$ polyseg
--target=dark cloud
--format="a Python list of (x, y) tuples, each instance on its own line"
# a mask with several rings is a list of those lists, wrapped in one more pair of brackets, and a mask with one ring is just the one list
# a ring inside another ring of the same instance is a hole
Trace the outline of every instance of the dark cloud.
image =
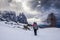
[(8, 0), (9, 3), (13, 2), (11, 1), (13, 0)]
[[(60, 0), (41, 0), (41, 6), (46, 7), (51, 7), (60, 8)], [(52, 4), (53, 4), (53, 5), (52, 6)]]
[[(33, 0), (28, 2), (28, 7), (29, 5), (32, 9), (33, 10), (38, 9), (39, 11), (41, 7), (45, 7), (43, 8), (48, 9), (51, 7), (60, 8), (60, 0)], [(36, 7), (37, 5), (41, 5), (40, 7)], [(41, 1), (41, 3), (39, 4), (38, 1)]]

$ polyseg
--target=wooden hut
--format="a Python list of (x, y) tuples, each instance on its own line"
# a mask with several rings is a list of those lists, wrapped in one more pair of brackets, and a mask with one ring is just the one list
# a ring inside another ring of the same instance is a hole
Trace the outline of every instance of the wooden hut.
[(50, 15), (49, 13), (47, 20), (51, 21), (50, 22), (49, 28), (50, 27), (56, 27), (56, 18), (54, 14), (55, 13), (51, 13)]

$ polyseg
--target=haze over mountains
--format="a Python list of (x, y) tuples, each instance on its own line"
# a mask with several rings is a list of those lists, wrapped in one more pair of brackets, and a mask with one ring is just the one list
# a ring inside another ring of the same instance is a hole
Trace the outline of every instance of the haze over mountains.
[[(52, 12), (55, 13), (56, 17), (58, 18), (58, 21), (60, 19), (59, 16), (60, 14), (59, 13), (60, 13), (59, 9), (60, 10), (60, 5), (59, 4), (60, 4), (60, 0), (26, 0), (24, 1), (24, 0), (0, 0), (0, 10), (7, 10), (10, 11), (10, 10), (15, 11), (18, 16), (20, 12), (24, 12), (27, 18), (30, 18), (28, 20), (32, 21), (33, 20), (33, 21), (35, 20), (38, 19), (37, 21), (39, 22), (39, 20), (41, 21), (41, 20), (45, 20), (46, 19), (48, 14), (50, 14)], [(33, 19), (31, 20), (31, 19)]]

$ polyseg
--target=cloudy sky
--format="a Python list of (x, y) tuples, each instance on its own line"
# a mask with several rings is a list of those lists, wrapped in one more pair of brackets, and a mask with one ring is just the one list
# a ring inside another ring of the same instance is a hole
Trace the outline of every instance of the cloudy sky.
[(30, 21), (37, 21), (38, 22), (43, 20), (46, 19), (47, 15), (52, 12), (57, 13), (56, 9), (60, 9), (60, 1), (58, 0), (0, 0), (0, 10), (12, 10), (18, 13), (17, 14), (18, 16), (19, 12), (24, 12), (27, 17), (31, 19), (27, 19)]
[(33, 14), (33, 15), (36, 14), (40, 13), (42, 10), (42, 12), (47, 9), (47, 10), (51, 7), (60, 8), (60, 4), (59, 6), (60, 2), (59, 0), (0, 0), (0, 10), (4, 9), (11, 10), (15, 10), (21, 12), (21, 11)]
[[(40, 21), (41, 20), (37, 17), (41, 14), (38, 14), (41, 12), (39, 12), (35, 9), (36, 10), (32, 9), (31, 5), (33, 4), (31, 4), (32, 0), (0, 0), (0, 10), (13, 10), (17, 12), (23, 12), (27, 15), (28, 18), (32, 18), (27, 20), (33, 21), (36, 20), (36, 21)], [(37, 7), (39, 4), (36, 6)], [(38, 3), (40, 3), (39, 1)], [(17, 13), (17, 14), (18, 14), (19, 13)]]

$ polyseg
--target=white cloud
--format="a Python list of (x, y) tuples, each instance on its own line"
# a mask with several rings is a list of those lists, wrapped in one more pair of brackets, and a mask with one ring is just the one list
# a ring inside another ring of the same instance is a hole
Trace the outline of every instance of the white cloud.
[[(19, 12), (17, 14), (17, 16), (20, 11), (21, 13), (21, 11), (26, 13), (24, 14), (26, 14), (30, 15), (28, 14), (34, 15), (33, 18), (27, 20), (31, 22), (32, 20), (32, 22), (36, 21), (37, 22), (41, 22), (42, 21), (40, 17), (42, 17), (37, 15), (41, 15), (41, 12), (35, 11), (37, 10), (33, 10), (27, 5), (28, 3), (28, 1), (33, 1), (31, 0), (12, 0), (9, 4), (8, 0), (0, 0), (0, 11), (2, 9), (9, 10), (13, 10), (17, 12)], [(27, 17), (28, 17), (28, 16), (27, 15)], [(38, 19), (37, 20), (37, 18), (38, 18)]]
[(38, 24), (42, 23), (42, 20), (38, 18), (39, 19), (35, 18), (26, 19), (28, 20), (28, 23), (33, 24), (33, 22), (37, 22)]
[(0, 8), (8, 7), (9, 5), (8, 0), (0, 0)]

